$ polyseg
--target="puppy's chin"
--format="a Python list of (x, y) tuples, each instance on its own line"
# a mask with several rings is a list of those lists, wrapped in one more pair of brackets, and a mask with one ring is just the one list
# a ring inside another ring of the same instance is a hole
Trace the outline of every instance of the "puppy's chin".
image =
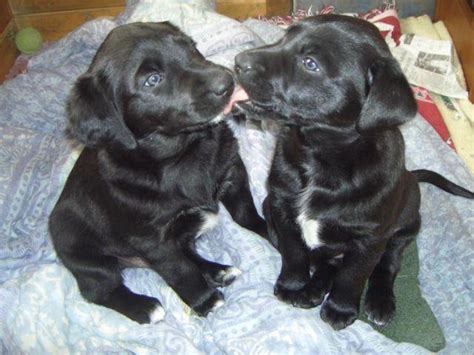
[[(263, 115), (271, 111), (266, 108), (262, 107), (250, 100), (246, 100), (248, 101), (242, 101), (236, 102), (233, 108), (237, 112), (256, 115), (257, 116), (259, 115)], [(262, 120), (264, 117), (262, 116)]]
[(168, 133), (174, 133), (178, 134), (185, 133), (191, 133), (205, 130), (209, 128), (217, 125), (224, 121), (228, 115), (223, 112), (221, 112), (209, 120), (193, 124), (188, 126), (175, 129)]
[(283, 115), (279, 113), (274, 110), (273, 106), (268, 105), (261, 105), (254, 102), (250, 100), (246, 101), (240, 101), (235, 104), (231, 112), (235, 115), (244, 115), (248, 119), (258, 121), (276, 121), (281, 124), (288, 125), (288, 119)]

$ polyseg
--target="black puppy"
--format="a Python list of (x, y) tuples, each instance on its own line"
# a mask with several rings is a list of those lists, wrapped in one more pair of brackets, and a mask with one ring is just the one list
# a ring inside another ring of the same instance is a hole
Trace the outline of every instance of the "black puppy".
[(249, 117), (277, 119), (282, 124), (268, 181), (269, 193), (264, 205), (264, 213), (273, 242), (282, 254), (282, 268), (274, 292), (281, 300), (300, 307), (313, 307), (322, 303), (325, 295), (330, 292), (321, 309), (321, 318), (337, 329), (344, 328), (356, 319), (362, 291), (368, 278), (369, 283), (365, 306), (369, 319), (378, 324), (385, 324), (393, 318), (395, 307), (393, 283), (400, 266), (402, 250), (413, 240), (420, 227), (420, 202), (419, 181), (429, 181), (450, 192), (472, 198), (473, 194), (428, 171), (408, 172), (405, 167), (403, 138), (397, 126), (413, 118), (417, 107), (408, 83), (376, 27), (362, 20), (336, 15), (309, 18), (289, 28), (283, 39), (273, 45), (240, 53), (235, 61), (238, 78), (251, 100), (237, 104)]
[(61, 196), (50, 217), (50, 231), (58, 256), (75, 277), (82, 294), (87, 300), (113, 309), (140, 323), (160, 321), (164, 313), (157, 299), (133, 293), (123, 285), (121, 271), (125, 265), (146, 266), (156, 271), (198, 315), (205, 315), (223, 302), (223, 294), (215, 288), (229, 285), (239, 273), (238, 269), (205, 260), (195, 252), (194, 240), (217, 223), (218, 203), (222, 202), (237, 223), (263, 236), (266, 232), (266, 225), (256, 212), (250, 192), (247, 174), (238, 152), (238, 144), (226, 123), (220, 121), (227, 111), (234, 85), (230, 71), (205, 60), (190, 38), (168, 23), (135, 23), (118, 27), (111, 32), (99, 49), (88, 71), (77, 80), (68, 102), (68, 114), (73, 135), (86, 145), (68, 179)]

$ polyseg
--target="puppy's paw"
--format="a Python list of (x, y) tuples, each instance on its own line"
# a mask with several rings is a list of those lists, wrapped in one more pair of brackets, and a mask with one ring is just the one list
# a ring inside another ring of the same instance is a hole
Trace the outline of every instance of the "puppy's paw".
[(294, 307), (305, 308), (311, 308), (319, 306), (323, 302), (324, 295), (320, 295), (316, 294), (305, 288), (298, 290), (290, 290), (280, 287), (277, 284), (274, 289), (274, 293), (280, 301), (293, 305)]
[(236, 278), (242, 274), (242, 273), (238, 268), (230, 266), (226, 266), (221, 269), (209, 274), (205, 275), (205, 277), (209, 284), (214, 287), (224, 287), (230, 285)]
[(378, 290), (369, 288), (366, 297), (364, 308), (365, 308), (365, 312), (369, 320), (379, 326), (384, 326), (393, 320), (395, 313), (396, 306), (395, 305), (395, 297), (392, 290), (388, 289)]
[(143, 295), (135, 295), (133, 302), (127, 306), (123, 305), (123, 313), (130, 318), (135, 321), (141, 324), (145, 324), (149, 323), (153, 324), (159, 322), (164, 318), (165, 312), (160, 302), (155, 298)]
[(356, 320), (358, 313), (357, 307), (346, 305), (340, 305), (334, 302), (329, 298), (323, 303), (320, 314), (322, 320), (329, 324), (335, 330), (340, 330), (345, 328), (350, 325)]
[(311, 284), (304, 288), (304, 293), (306, 297), (309, 301), (311, 305), (311, 307), (316, 307), (322, 304), (324, 300), (325, 295), (327, 294), (327, 290), (326, 288), (322, 288), (316, 287), (316, 285)]
[(274, 288), (274, 293), (280, 301), (290, 304), (296, 307), (305, 308), (311, 308), (320, 305), (324, 296), (324, 292), (321, 296), (319, 291), (311, 287), (312, 286), (308, 277), (302, 277), (299, 275), (291, 275), (288, 274), (279, 276)]
[(274, 294), (277, 295), (281, 291), (287, 290), (292, 291), (302, 290), (306, 286), (310, 280), (309, 276), (302, 275), (294, 273), (283, 273), (279, 275), (274, 288)]
[(213, 290), (213, 291), (208, 293), (204, 296), (197, 302), (190, 307), (200, 316), (207, 316), (207, 314), (215, 310), (220, 307), (224, 304), (224, 297), (221, 292), (217, 290)]

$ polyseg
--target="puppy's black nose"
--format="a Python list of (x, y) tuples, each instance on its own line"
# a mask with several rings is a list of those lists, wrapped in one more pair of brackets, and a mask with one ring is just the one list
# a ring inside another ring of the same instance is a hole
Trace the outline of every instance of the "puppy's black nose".
[(254, 65), (252, 58), (248, 53), (244, 52), (239, 54), (235, 57), (235, 70), (238, 75), (246, 73), (254, 69)]
[(223, 72), (225, 73), (220, 74), (213, 78), (209, 78), (212, 80), (212, 84), (211, 91), (217, 96), (224, 96), (224, 95), (232, 93), (234, 84), (233, 78), (231, 74), (227, 72)]

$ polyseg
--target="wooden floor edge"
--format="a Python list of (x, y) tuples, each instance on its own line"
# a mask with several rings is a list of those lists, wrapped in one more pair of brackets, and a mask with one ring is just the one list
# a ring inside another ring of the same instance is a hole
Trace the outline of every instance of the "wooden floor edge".
[(70, 15), (87, 13), (92, 12), (92, 13), (97, 12), (110, 12), (123, 11), (125, 8), (125, 6), (107, 6), (105, 7), (97, 7), (80, 9), (70, 10), (51, 11), (28, 13), (14, 14), (13, 16), (15, 19), (34, 18), (40, 17), (39, 18), (51, 16), (65, 16)]
[(0, 35), (0, 53), (2, 53), (0, 64), (0, 84), (5, 81), (6, 77), (14, 63), (16, 58), (19, 53), (15, 45), (14, 41), (14, 37), (16, 30), (16, 25), (13, 19), (8, 23), (5, 29)]
[(16, 28), (15, 23), (13, 18), (12, 18), (7, 25), (2, 33), (0, 33), (0, 42), (2, 42), (5, 40), (11, 40), (13, 39)]
[(103, 17), (108, 17), (112, 18), (122, 13), (125, 7), (118, 6), (120, 7), (109, 7), (85, 9), (72, 11), (44, 12), (40, 13), (16, 15), (14, 16), (15, 22), (18, 28), (33, 27), (37, 29), (42, 35), (45, 41), (53, 41), (58, 40), (77, 28), (84, 23), (91, 20)]

